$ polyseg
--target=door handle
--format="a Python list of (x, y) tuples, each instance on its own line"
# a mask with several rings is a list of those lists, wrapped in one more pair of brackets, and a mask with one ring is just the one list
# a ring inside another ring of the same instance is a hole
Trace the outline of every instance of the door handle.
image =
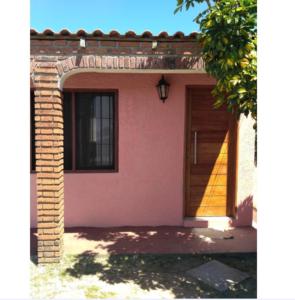
[(197, 131), (194, 131), (194, 147), (193, 151), (194, 157), (194, 163), (196, 166), (197, 162)]

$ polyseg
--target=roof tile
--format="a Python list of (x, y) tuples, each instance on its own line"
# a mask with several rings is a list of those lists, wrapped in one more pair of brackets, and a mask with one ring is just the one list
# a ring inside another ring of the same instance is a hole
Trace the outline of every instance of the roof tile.
[(146, 30), (140, 34), (137, 34), (132, 30), (127, 31), (125, 34), (121, 34), (116, 30), (112, 30), (108, 33), (105, 33), (99, 29), (94, 30), (93, 33), (87, 32), (83, 29), (79, 29), (76, 33), (72, 32), (67, 29), (63, 29), (58, 32), (55, 32), (48, 28), (42, 31), (44, 32), (39, 32), (32, 28), (30, 31), (30, 35), (33, 36), (43, 35), (48, 36), (84, 36), (100, 37), (105, 36), (103, 37), (133, 38), (172, 38), (176, 39), (189, 38), (196, 38), (198, 34), (197, 32), (193, 32), (187, 35), (180, 31), (178, 31), (172, 35), (170, 35), (165, 31), (160, 32), (158, 35), (153, 35), (151, 31)]

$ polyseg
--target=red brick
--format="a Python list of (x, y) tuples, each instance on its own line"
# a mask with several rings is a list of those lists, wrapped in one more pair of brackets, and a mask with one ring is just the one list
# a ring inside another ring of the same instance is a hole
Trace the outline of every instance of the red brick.
[(113, 68), (113, 58), (109, 56), (108, 58), (107, 56), (107, 68)]
[(92, 47), (97, 47), (99, 43), (98, 41), (94, 40), (90, 40), (86, 41), (86, 47), (89, 47), (87, 46)]
[(44, 68), (40, 67), (36, 69), (34, 67), (34, 70), (36, 74), (40, 73), (45, 74), (51, 74), (49, 75), (54, 74), (54, 75), (58, 74), (57, 69), (55, 68)]
[(94, 56), (90, 56), (89, 59), (89, 67), (94, 68), (95, 66), (95, 60)]
[[(53, 197), (47, 197), (39, 196), (38, 199), (39, 204), (50, 203), (58, 203), (59, 201), (59, 200)], [(46, 220), (45, 218), (43, 221), (54, 221), (54, 217), (47, 217), (50, 218)]]
[(44, 241), (43, 245), (46, 246), (54, 246), (54, 241)]
[(37, 178), (53, 178), (57, 179), (61, 177), (62, 175), (58, 173), (51, 172), (41, 171), (43, 172), (39, 173), (36, 174)]
[(140, 45), (140, 43), (136, 41), (132, 42), (133, 41), (128, 42), (130, 41), (126, 42), (128, 41), (121, 41), (119, 42), (118, 43), (118, 47), (139, 47)]
[(38, 57), (36, 59), (37, 63), (36, 66), (36, 70), (37, 72), (38, 68), (56, 68), (56, 63), (54, 58), (53, 61), (39, 61), (38, 62)]
[(55, 263), (59, 263), (60, 262), (60, 258), (58, 257), (40, 257), (40, 260), (38, 257), (38, 263), (41, 264)]
[(51, 116), (62, 116), (62, 112), (63, 111), (50, 109), (46, 110), (42, 110), (36, 109), (35, 112), (36, 113), (34, 114), (41, 115), (41, 121), (42, 119), (42, 115)]
[[(39, 216), (57, 216), (59, 215), (59, 211), (57, 210), (45, 210), (41, 209), (43, 210), (38, 210), (37, 213)], [(51, 237), (50, 239), (52, 239)]]
[[(45, 121), (41, 122), (35, 122), (35, 127), (42, 128), (63, 128), (63, 123), (60, 123), (47, 121), (43, 122)], [(37, 121), (39, 120), (34, 119)]]
[(38, 154), (37, 152), (36, 157), (36, 158), (40, 160), (41, 159), (47, 159), (45, 160), (53, 159), (53, 154)]
[(95, 66), (98, 68), (102, 67), (101, 66), (101, 57), (100, 56), (96, 56), (95, 59)]
[(61, 104), (62, 102), (61, 98), (54, 96), (50, 97), (35, 97), (35, 103), (44, 103), (57, 104)]
[(117, 46), (117, 42), (115, 41), (100, 41), (100, 46), (105, 47), (115, 47)]
[(63, 40), (55, 40), (54, 43), (55, 46), (66, 46), (68, 42), (69, 41)]
[(36, 97), (37, 95), (37, 97), (40, 96), (56, 96), (61, 97), (61, 94), (59, 90), (41, 90), (35, 89), (34, 93)]
[(58, 80), (57, 76), (49, 74), (47, 75), (36, 75), (34, 79), (35, 82), (57, 82)]
[(37, 88), (46, 88), (57, 89), (58, 87), (57, 88), (57, 83), (51, 83), (39, 82), (35, 82), (34, 87)]
[(31, 40), (31, 45), (40, 45), (45, 46), (52, 45), (53, 43), (52, 41), (48, 40)]
[(124, 60), (124, 68), (129, 69), (129, 57), (125, 57)]
[(107, 59), (104, 55), (102, 58), (102, 60), (101, 67), (104, 68), (108, 67), (107, 66)]
[(140, 47), (143, 48), (150, 48), (151, 50), (152, 46), (152, 42), (141, 42)]

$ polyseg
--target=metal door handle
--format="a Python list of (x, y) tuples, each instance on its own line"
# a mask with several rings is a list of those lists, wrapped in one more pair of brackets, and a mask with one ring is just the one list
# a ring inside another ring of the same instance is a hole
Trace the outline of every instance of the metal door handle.
[(197, 162), (197, 131), (195, 131), (194, 134), (194, 163), (196, 166)]

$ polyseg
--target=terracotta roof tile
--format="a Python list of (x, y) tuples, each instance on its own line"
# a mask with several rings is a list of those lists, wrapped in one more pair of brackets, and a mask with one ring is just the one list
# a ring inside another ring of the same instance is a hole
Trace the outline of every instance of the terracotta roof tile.
[(170, 35), (165, 31), (160, 32), (158, 35), (153, 35), (151, 31), (146, 30), (140, 34), (138, 34), (131, 30), (127, 31), (125, 34), (121, 34), (116, 30), (112, 30), (108, 33), (105, 33), (99, 29), (94, 30), (92, 33), (86, 31), (80, 28), (77, 32), (72, 32), (67, 29), (63, 29), (58, 32), (55, 32), (48, 28), (42, 31), (44, 32), (39, 32), (32, 28), (30, 31), (30, 36), (68, 36), (101, 37), (134, 38), (158, 38), (171, 39), (196, 38), (198, 34), (197, 32), (193, 32), (187, 35), (180, 31), (178, 31), (172, 35)]
[(153, 36), (153, 34), (149, 31), (144, 31), (141, 35), (141, 37), (148, 37), (149, 38)]
[(184, 33), (180, 31), (176, 32), (173, 36), (173, 37), (178, 38), (184, 38)]
[(102, 31), (98, 29), (96, 31), (95, 29), (92, 33), (92, 36), (99, 37), (103, 36), (104, 35)]
[(43, 31), (43, 34), (46, 35), (54, 35), (55, 34), (51, 29), (47, 29)]
[(113, 31), (110, 31), (108, 35), (111, 37), (120, 37), (120, 33), (117, 31), (115, 30), (111, 30)]
[(136, 33), (135, 32), (130, 30), (131, 31), (129, 31), (125, 33), (125, 37), (136, 37)]
[(167, 32), (163, 31), (159, 33), (158, 36), (159, 37), (164, 38), (168, 38), (169, 36)]
[(34, 29), (30, 29), (30, 35), (36, 35), (39, 33)]
[(88, 35), (85, 30), (81, 29), (77, 31), (76, 34), (78, 36), (84, 36)]
[(71, 34), (69, 30), (65, 29), (62, 30), (58, 33), (61, 35), (70, 35)]
[(189, 34), (189, 37), (194, 38), (195, 38), (199, 35), (198, 34), (197, 32), (193, 32)]

